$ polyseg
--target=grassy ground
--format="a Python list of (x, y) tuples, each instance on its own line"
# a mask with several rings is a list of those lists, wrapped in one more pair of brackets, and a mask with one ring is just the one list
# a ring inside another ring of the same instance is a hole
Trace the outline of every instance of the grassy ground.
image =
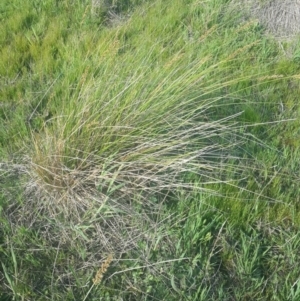
[(0, 3), (1, 60), (0, 65), (0, 295), (0, 300), (293, 300), (300, 299), (299, 269), (297, 264), (300, 256), (299, 165), (299, 68), (300, 46), (297, 40), (286, 42), (266, 35), (264, 27), (227, 1), (141, 1), (108, 1), (105, 7), (96, 7), (93, 1), (27, 1), (13, 0)]

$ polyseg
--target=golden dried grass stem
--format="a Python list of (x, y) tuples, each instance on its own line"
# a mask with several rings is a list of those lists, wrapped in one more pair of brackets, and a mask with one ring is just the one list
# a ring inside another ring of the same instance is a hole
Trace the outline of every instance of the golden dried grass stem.
[(109, 254), (105, 261), (104, 261), (99, 269), (96, 274), (93, 280), (93, 284), (96, 285), (100, 284), (103, 278), (104, 273), (105, 274), (113, 259), (113, 255), (111, 254)]
[(105, 261), (103, 262), (101, 266), (98, 270), (94, 278), (93, 279), (93, 283), (83, 300), (84, 301), (85, 301), (90, 293), (94, 286), (96, 286), (100, 284), (103, 278), (103, 277), (111, 263), (113, 259), (113, 254), (109, 254)]

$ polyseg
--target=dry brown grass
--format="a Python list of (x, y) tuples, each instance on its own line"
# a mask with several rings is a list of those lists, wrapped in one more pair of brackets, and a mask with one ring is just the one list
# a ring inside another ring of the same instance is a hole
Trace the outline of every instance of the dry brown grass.
[(250, 0), (236, 1), (234, 0), (233, 3), (238, 6), (240, 10), (244, 11), (250, 15), (250, 17), (258, 19), (261, 25), (265, 27), (268, 33), (273, 35), (278, 38), (289, 39), (300, 33), (300, 0)]

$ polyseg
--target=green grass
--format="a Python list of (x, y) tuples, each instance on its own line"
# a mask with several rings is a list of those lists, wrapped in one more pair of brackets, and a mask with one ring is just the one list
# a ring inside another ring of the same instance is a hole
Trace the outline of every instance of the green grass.
[[(299, 270), (297, 266), (299, 255), (299, 103), (299, 45), (280, 44), (264, 35), (264, 30), (256, 21), (242, 22), (242, 11), (234, 11), (227, 1), (112, 1), (108, 10), (94, 12), (91, 8), (91, 1), (13, 1), (0, 3), (1, 24), (0, 103), (0, 299), (23, 300), (293, 300), (299, 300)], [(109, 256), (113, 258), (99, 285), (92, 282), (97, 272)]]

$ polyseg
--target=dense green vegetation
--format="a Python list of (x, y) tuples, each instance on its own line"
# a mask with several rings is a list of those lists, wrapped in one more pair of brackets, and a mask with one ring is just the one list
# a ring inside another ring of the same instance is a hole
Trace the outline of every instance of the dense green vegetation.
[(95, 2), (86, 0), (12, 0), (0, 2), (0, 300), (279, 300), (299, 300), (300, 216), (299, 200), (300, 154), (299, 94), (300, 90), (300, 45), (298, 41), (279, 41), (265, 34), (265, 28), (227, 0), (212, 1), (186, 0), (147, 0), (107, 1), (106, 7), (95, 7)]

